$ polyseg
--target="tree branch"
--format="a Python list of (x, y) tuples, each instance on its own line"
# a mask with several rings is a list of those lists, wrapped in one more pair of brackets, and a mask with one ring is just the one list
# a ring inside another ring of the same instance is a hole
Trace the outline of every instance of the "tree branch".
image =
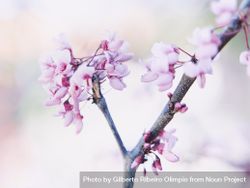
[(105, 117), (110, 127), (115, 138), (117, 142), (121, 152), (124, 158), (126, 157), (127, 153), (127, 149), (126, 149), (120, 136), (113, 120), (109, 111), (108, 107), (106, 103), (106, 101), (101, 92), (100, 83), (98, 75), (94, 74), (92, 78), (93, 88), (93, 101), (99, 108)]
[[(175, 113), (174, 107), (175, 103), (180, 102), (181, 102), (184, 97), (196, 79), (197, 78), (193, 78), (186, 76), (184, 73), (180, 81), (171, 98), (165, 106), (162, 112), (156, 120), (149, 131), (151, 132), (148, 143), (149, 142), (155, 139), (158, 135), (160, 131), (164, 129), (173, 118), (176, 112)], [(242, 27), (242, 19), (247, 16), (250, 6), (250, 0), (244, 0), (241, 4), (239, 9), (239, 13), (236, 14), (230, 23), (227, 27), (222, 33), (218, 35), (221, 41), (221, 45), (218, 48), (218, 54), (222, 49), (232, 38), (238, 34)], [(130, 156), (130, 161), (132, 161), (139, 155), (143, 155), (143, 149), (144, 141), (143, 136), (142, 136), (136, 146), (129, 152)], [(128, 184), (127, 183), (126, 188), (132, 188), (134, 184)], [(129, 174), (124, 175), (129, 177)]]

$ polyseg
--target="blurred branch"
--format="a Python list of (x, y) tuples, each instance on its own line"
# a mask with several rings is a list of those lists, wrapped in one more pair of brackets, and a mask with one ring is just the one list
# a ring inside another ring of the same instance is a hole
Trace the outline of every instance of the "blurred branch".
[(117, 142), (121, 152), (124, 158), (125, 156), (126, 158), (127, 151), (120, 136), (113, 120), (109, 111), (106, 101), (101, 92), (100, 83), (98, 75), (95, 74), (92, 79), (93, 87), (93, 101), (99, 108), (101, 110), (107, 121)]

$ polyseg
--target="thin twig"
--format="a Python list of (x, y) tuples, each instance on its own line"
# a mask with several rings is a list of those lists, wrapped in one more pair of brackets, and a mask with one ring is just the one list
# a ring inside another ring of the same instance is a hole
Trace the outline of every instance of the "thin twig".
[(245, 38), (246, 46), (248, 50), (250, 49), (249, 45), (248, 34), (248, 29), (246, 25), (243, 26), (243, 27)]
[(94, 74), (92, 79), (93, 87), (93, 101), (99, 108), (105, 117), (110, 127), (115, 138), (117, 142), (121, 152), (124, 158), (126, 157), (127, 153), (127, 149), (126, 149), (120, 136), (113, 120), (108, 108), (106, 101), (101, 92), (100, 83), (100, 81), (98, 75)]

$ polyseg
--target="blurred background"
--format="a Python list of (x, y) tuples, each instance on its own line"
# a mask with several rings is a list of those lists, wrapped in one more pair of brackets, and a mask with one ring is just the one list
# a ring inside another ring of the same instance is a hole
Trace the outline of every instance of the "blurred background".
[[(190, 37), (195, 27), (201, 27), (214, 24), (214, 17), (209, 10), (209, 1), (189, 0), (105, 0), (0, 0), (0, 175), (0, 188), (7, 188), (43, 188), (59, 188), (78, 187), (79, 171), (123, 171), (123, 161), (114, 138), (104, 118), (96, 106), (89, 103), (83, 105), (82, 110), (85, 117), (83, 131), (76, 136), (74, 126), (67, 128), (63, 127), (63, 120), (54, 116), (56, 109), (43, 107), (43, 103), (47, 96), (41, 85), (37, 81), (40, 74), (38, 59), (43, 54), (54, 50), (53, 37), (62, 32), (67, 36), (77, 56), (83, 56), (94, 51), (102, 38), (109, 31), (116, 32), (118, 36), (130, 43), (130, 50), (136, 54), (135, 60), (129, 63), (130, 75), (125, 80), (128, 88), (121, 92), (112, 90), (108, 85), (103, 89), (111, 112), (126, 146), (131, 149), (137, 142), (142, 133), (150, 127), (161, 111), (167, 101), (166, 92), (160, 93), (154, 85), (140, 83), (140, 77), (145, 71), (143, 66), (138, 63), (139, 59), (147, 58), (150, 54), (150, 49), (155, 42), (161, 41), (178, 45), (190, 52), (194, 50), (188, 43), (186, 39)], [(205, 89), (200, 89), (195, 82), (184, 100), (190, 109), (184, 114), (177, 114), (167, 128), (176, 128), (178, 141), (174, 151), (182, 160), (177, 163), (170, 163), (162, 160), (164, 170), (179, 171), (250, 171), (250, 165), (250, 99), (250, 79), (246, 74), (246, 68), (239, 64), (239, 53), (245, 49), (243, 35), (239, 34), (223, 49), (219, 59), (214, 64), (214, 74), (208, 77)], [(180, 69), (175, 82), (176, 87), (181, 75)]]

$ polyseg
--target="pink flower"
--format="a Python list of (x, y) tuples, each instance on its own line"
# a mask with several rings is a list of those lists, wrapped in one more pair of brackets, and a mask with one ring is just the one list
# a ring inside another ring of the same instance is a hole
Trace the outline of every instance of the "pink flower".
[(223, 26), (227, 25), (231, 21), (232, 17), (236, 11), (237, 9), (237, 0), (219, 0), (217, 1), (213, 1), (211, 4), (211, 11), (217, 16), (216, 20), (216, 24), (219, 26)]
[(163, 155), (165, 158), (167, 160), (171, 162), (178, 162), (179, 161), (179, 157), (175, 154), (170, 151), (166, 150), (164, 150)]
[(198, 60), (196, 63), (192, 62), (185, 63), (183, 67), (184, 69), (185, 74), (190, 77), (197, 77), (198, 84), (202, 89), (205, 85), (206, 79), (205, 77), (205, 74), (212, 74), (212, 67), (211, 60), (209, 59), (206, 59), (202, 60)]
[(165, 146), (163, 150), (162, 154), (167, 160), (171, 162), (175, 162), (179, 161), (179, 157), (172, 152), (172, 150), (176, 143), (177, 139), (178, 138), (174, 136), (173, 133), (175, 133), (176, 130), (174, 129), (170, 130), (169, 132), (165, 131), (163, 133), (161, 137), (161, 138), (165, 144)]
[(76, 83), (77, 82), (71, 81), (71, 83), (69, 89), (69, 94), (70, 94), (72, 98), (77, 99), (79, 97), (83, 90), (82, 90), (81, 86)]
[[(164, 156), (168, 161), (173, 162), (177, 162), (180, 158), (172, 152), (172, 150), (176, 143), (177, 139), (178, 138), (173, 135), (175, 133), (175, 129), (173, 129), (169, 131), (161, 131), (155, 139), (151, 140), (152, 133), (150, 131), (146, 132), (143, 134), (144, 142), (145, 142), (143, 146), (143, 154), (136, 157), (134, 161), (132, 162), (131, 166), (132, 170), (133, 168), (137, 168), (139, 165), (144, 163), (150, 158), (151, 158), (153, 154), (155, 158), (152, 164), (152, 169), (155, 174), (159, 174), (157, 172), (162, 170), (162, 167), (160, 159), (158, 155), (159, 154)], [(146, 172), (146, 170), (143, 171)]]
[(107, 64), (106, 66), (107, 70), (107, 74), (110, 76), (120, 77), (124, 77), (128, 75), (129, 74), (128, 67), (126, 65), (122, 64), (117, 64), (113, 65), (111, 64)]
[(101, 48), (106, 51), (109, 51), (114, 52), (120, 49), (122, 46), (124, 42), (125, 41), (119, 40), (118, 41), (115, 35), (116, 34), (111, 34), (107, 39), (103, 40), (101, 44)]
[(123, 40), (117, 39), (116, 35), (113, 33), (112, 33), (108, 35), (107, 38), (102, 41), (100, 46), (102, 50), (103, 50), (108, 62), (109, 62), (113, 59), (114, 62), (125, 62), (130, 60), (133, 58), (133, 54), (129, 52), (128, 51), (128, 43), (127, 43)]
[(158, 43), (155, 43), (152, 48), (151, 51), (154, 57), (157, 57), (161, 59), (165, 59), (168, 63), (169, 64), (174, 64), (178, 61), (179, 53), (179, 52), (176, 46), (172, 44), (166, 44), (162, 42)]
[(197, 59), (204, 59), (211, 58), (216, 55), (218, 51), (218, 47), (220, 44), (221, 43), (220, 40), (216, 34), (208, 27), (204, 28), (196, 28), (194, 31), (192, 36), (189, 40), (190, 43), (198, 47), (195, 54)]
[(74, 118), (74, 114), (72, 110), (68, 111), (66, 111), (64, 115), (64, 126), (67, 127), (68, 126), (73, 122)]
[(54, 63), (55, 61), (56, 68), (55, 73), (58, 74), (67, 75), (71, 72), (72, 68), (71, 61), (71, 55), (69, 50), (65, 49), (65, 50), (58, 51), (54, 54), (53, 59)]
[(160, 143), (156, 146), (155, 150), (156, 149), (157, 152), (158, 150), (158, 153), (162, 155), (165, 147), (165, 143)]
[(63, 98), (65, 97), (68, 91), (69, 90), (65, 87), (64, 87), (57, 85), (51, 85), (49, 86), (48, 87), (48, 92), (50, 96), (49, 97), (45, 103), (46, 106), (51, 106), (60, 104), (62, 99)]
[(100, 45), (103, 50), (109, 52), (107, 51), (112, 52), (119, 52), (117, 51), (122, 50), (126, 48), (126, 44), (123, 40), (117, 39), (116, 35), (114, 34), (116, 33), (108, 33), (108, 35), (101, 43), (101, 45)]
[(56, 66), (53, 61), (53, 59), (49, 56), (45, 57), (44, 57), (40, 59), (40, 65), (42, 73), (43, 74), (39, 77), (39, 81), (44, 84), (46, 84), (53, 81), (53, 80), (55, 73)]
[(249, 51), (244, 51), (240, 54), (240, 58), (238, 59), (240, 59), (240, 63), (247, 66), (247, 73), (249, 77), (250, 75), (250, 51), (248, 50)]
[(131, 53), (127, 53), (129, 52), (125, 53), (121, 53), (121, 52), (116, 56), (115, 61), (117, 62), (121, 62), (119, 63), (125, 62), (130, 60), (135, 56)]
[(59, 108), (59, 116), (63, 116), (64, 118), (64, 126), (66, 127), (68, 126), (73, 122), (74, 118), (74, 114), (72, 110), (73, 110), (73, 105), (69, 103), (68, 99), (67, 101), (64, 102), (63, 105), (62, 104)]
[(59, 105), (61, 102), (61, 100), (56, 98), (51, 97), (47, 99), (44, 104), (47, 106), (52, 106)]
[(109, 80), (110, 85), (115, 89), (119, 90), (123, 90), (126, 86), (127, 85), (123, 82), (123, 78), (127, 76), (129, 73), (127, 66), (127, 65), (123, 64), (133, 58), (133, 54), (128, 52), (128, 47), (127, 43), (122, 40), (116, 38), (115, 34), (110, 34), (106, 39), (102, 41), (100, 47), (102, 51), (103, 49), (103, 55), (94, 58), (94, 65), (99, 74), (104, 79), (106, 76)]
[(81, 131), (83, 126), (83, 121), (82, 123), (83, 117), (80, 113), (79, 109), (78, 108), (78, 104), (71, 104), (68, 100), (66, 101), (65, 101), (63, 105), (59, 107), (59, 116), (62, 116), (64, 119), (64, 124), (67, 128), (70, 124), (74, 123), (76, 127), (76, 132), (78, 135)]
[(188, 110), (188, 106), (187, 108), (186, 104), (182, 104), (178, 102), (176, 103), (175, 104), (175, 111), (179, 112), (184, 113)]
[(57, 46), (58, 50), (63, 50), (68, 49), (66, 50), (71, 50), (71, 47), (69, 43), (66, 38), (66, 36), (62, 33), (60, 34), (54, 38), (54, 40)]
[(143, 75), (142, 74), (141, 81), (144, 82), (151, 82), (157, 79), (159, 75), (149, 70), (148, 72)]
[(83, 66), (82, 64), (74, 74), (72, 77), (72, 80), (76, 82), (79, 86), (85, 86), (85, 88), (89, 88), (91, 87), (91, 83), (92, 81), (91, 80), (93, 75), (96, 71), (94, 67), (90, 66), (88, 66), (85, 64), (83, 64)]
[(111, 77), (113, 76), (109, 77), (109, 82), (111, 86), (115, 89), (119, 90), (123, 90), (126, 86), (126, 85), (121, 78), (115, 77)]
[(174, 45), (162, 43), (155, 43), (151, 50), (153, 56), (146, 64), (147, 71), (143, 76), (142, 74), (141, 81), (144, 82), (154, 82), (158, 86), (159, 90), (160, 91), (164, 91), (169, 89), (172, 87), (172, 83), (174, 78), (175, 71), (174, 69), (174, 65), (178, 60), (179, 53), (177, 48)]
[(75, 114), (74, 123), (76, 126), (76, 132), (78, 135), (81, 131), (83, 127), (83, 124), (82, 119), (83, 121), (83, 117), (80, 113), (76, 113), (78, 114)]
[(210, 28), (202, 28), (204, 29), (196, 28), (194, 32), (192, 37), (189, 41), (193, 44), (197, 46), (196, 52), (194, 57), (191, 61), (184, 64), (184, 71), (187, 76), (192, 77), (197, 77), (197, 81), (199, 86), (202, 88), (205, 86), (206, 79), (205, 74), (212, 74), (212, 66), (211, 64), (212, 60), (218, 52), (218, 48), (220, 44), (220, 40), (214, 33)]
[(114, 35), (102, 41), (95, 53), (89, 56), (81, 58), (74, 58), (73, 51), (63, 35), (59, 35), (56, 39), (58, 46), (58, 50), (53, 55), (41, 60), (41, 68), (42, 74), (39, 79), (42, 83), (48, 92), (49, 96), (45, 103), (48, 106), (52, 106), (56, 105), (59, 106), (59, 115), (63, 117), (65, 126), (68, 126), (73, 123), (76, 125), (77, 133), (81, 132), (83, 125), (83, 117), (80, 111), (80, 106), (81, 102), (89, 100), (91, 97), (92, 87), (92, 78), (94, 74), (98, 75), (100, 80), (100, 85), (107, 78), (113, 88), (120, 90), (124, 89), (126, 86), (122, 79), (129, 74), (128, 66), (124, 63), (132, 59), (133, 55), (127, 51), (127, 44), (123, 40), (117, 39)]
[(158, 86), (159, 91), (164, 91), (170, 89), (172, 87), (172, 83), (174, 78), (174, 74), (168, 74), (160, 73), (159, 75), (158, 73), (158, 78), (155, 82)]

